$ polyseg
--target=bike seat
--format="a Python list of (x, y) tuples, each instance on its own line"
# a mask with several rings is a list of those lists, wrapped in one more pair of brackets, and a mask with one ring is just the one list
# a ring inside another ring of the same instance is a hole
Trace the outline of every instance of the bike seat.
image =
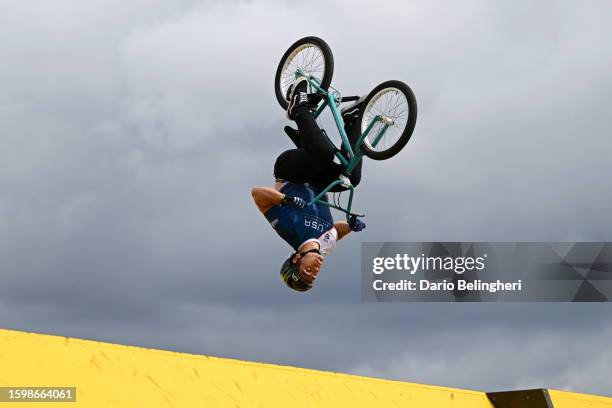
[(341, 111), (341, 115), (344, 116), (350, 116), (355, 115), (358, 113), (361, 106), (365, 100), (367, 96), (361, 96), (358, 100), (351, 104), (342, 108)]

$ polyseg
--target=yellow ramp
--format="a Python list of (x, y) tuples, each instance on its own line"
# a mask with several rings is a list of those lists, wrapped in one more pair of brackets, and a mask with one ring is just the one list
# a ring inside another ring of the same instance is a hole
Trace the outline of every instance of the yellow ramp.
[[(466, 408), (492, 407), (484, 393), (471, 391), (384, 380), (319, 371), (133, 347), (64, 337), (27, 333), (0, 329), (0, 386), (30, 386), (34, 387), (53, 386), (75, 386), (77, 390), (76, 402), (48, 403), (35, 403), (42, 407), (216, 407), (431, 407)], [(30, 403), (0, 403), (0, 407), (21, 407)]]
[(548, 390), (549, 394), (555, 408), (612, 408), (612, 398), (583, 394), (554, 390)]
[(0, 387), (76, 387), (76, 402), (42, 403), (0, 402), (0, 407), (42, 406), (46, 407), (256, 407), (384, 407), (501, 408), (521, 406), (511, 401), (530, 401), (529, 396), (534, 392), (549, 393), (545, 405), (527, 404), (534, 408), (612, 408), (612, 398), (601, 397), (551, 390), (519, 391), (499, 394), (494, 407), (485, 393), (481, 392), (378, 379), (312, 370), (150, 349), (56, 336), (29, 333), (0, 329)]

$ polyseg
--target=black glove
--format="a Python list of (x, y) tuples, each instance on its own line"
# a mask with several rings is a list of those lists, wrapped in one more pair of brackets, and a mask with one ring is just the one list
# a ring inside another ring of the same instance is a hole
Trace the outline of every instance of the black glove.
[(303, 199), (299, 197), (297, 197), (285, 195), (281, 200), (280, 204), (284, 205), (288, 205), (296, 207), (302, 209), (306, 207), (307, 206), (307, 202)]
[(358, 218), (356, 215), (351, 215), (348, 222), (349, 226), (349, 227), (352, 231), (357, 232), (362, 231), (366, 226), (366, 224), (360, 220)]

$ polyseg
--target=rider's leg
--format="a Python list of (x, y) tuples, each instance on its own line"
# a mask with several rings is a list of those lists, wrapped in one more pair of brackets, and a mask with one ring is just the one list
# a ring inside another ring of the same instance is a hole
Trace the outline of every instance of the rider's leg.
[(290, 87), (288, 98), (289, 104), (287, 112), (287, 116), (296, 122), (299, 130), (299, 143), (295, 143), (299, 148), (303, 148), (310, 152), (315, 160), (319, 161), (320, 166), (334, 160), (334, 147), (322, 130), (319, 127), (309, 105), (307, 92), (308, 82), (304, 77), (297, 79)]
[[(345, 130), (350, 144), (354, 151), (357, 142), (361, 134), (361, 128), (359, 123), (355, 115), (352, 117), (344, 117), (345, 123)], [(349, 176), (350, 181), (353, 186), (357, 186), (360, 182), (361, 178), (361, 173), (363, 160), (360, 160), (354, 168)], [(346, 154), (346, 151), (343, 145), (342, 152)]]
[(301, 148), (303, 146), (301, 144), (299, 131), (289, 126), (285, 126), (284, 129), (285, 132), (289, 137), (295, 145), (297, 148)]
[[(295, 144), (301, 148), (284, 151), (277, 159), (274, 168), (275, 178), (300, 183), (309, 182), (321, 189), (326, 188), (329, 184), (338, 179), (339, 175), (344, 171), (341, 164), (334, 162), (335, 148), (326, 135), (319, 127), (312, 112), (306, 107), (295, 107), (294, 117), (299, 129), (299, 141)], [(351, 182), (354, 186), (359, 183), (361, 167), (359, 163), (350, 176)], [(334, 190), (338, 191), (343, 189), (338, 186)]]
[(333, 161), (334, 157), (334, 147), (325, 133), (319, 127), (316, 121), (313, 113), (308, 106), (300, 106), (295, 108), (295, 121), (298, 127), (299, 131), (301, 147), (305, 149), (313, 155), (314, 159), (320, 162), (320, 164), (325, 164)]
[(274, 173), (277, 190), (284, 182), (305, 183), (311, 183), (319, 189), (323, 189), (338, 178), (342, 171), (342, 166), (334, 162), (329, 162), (322, 164), (317, 160), (315, 160), (309, 152), (304, 149), (292, 149), (284, 152), (277, 157), (274, 167)]
[[(311, 110), (303, 107), (299, 107), (295, 109), (295, 120), (298, 126), (300, 134), (300, 145), (305, 149), (312, 153), (317, 159), (317, 165), (320, 171), (310, 179), (315, 183), (324, 187), (336, 180), (343, 171), (342, 165), (334, 162), (335, 149), (329, 139), (319, 127)], [(357, 186), (361, 180), (361, 174), (363, 159), (357, 163), (357, 164), (349, 176), (352, 185)], [(358, 125), (347, 130), (347, 134), (349, 138), (349, 142), (354, 146), (360, 134)], [(338, 187), (334, 190), (342, 190), (342, 187)]]
[(310, 182), (318, 169), (317, 170), (316, 162), (310, 153), (304, 149), (292, 149), (284, 152), (279, 155), (274, 165), (274, 176), (277, 181), (288, 181), (296, 183), (303, 183)]
[[(338, 163), (334, 163), (335, 148), (327, 136), (319, 127), (308, 103), (306, 81), (297, 81), (290, 91), (288, 97), (289, 102), (288, 116), (296, 122), (299, 132), (295, 133), (287, 132), (298, 148), (283, 152), (276, 160), (274, 168), (275, 177), (282, 180), (300, 183), (311, 182), (324, 187), (337, 178), (341, 170)], [(299, 140), (295, 137), (290, 136), (299, 136)]]

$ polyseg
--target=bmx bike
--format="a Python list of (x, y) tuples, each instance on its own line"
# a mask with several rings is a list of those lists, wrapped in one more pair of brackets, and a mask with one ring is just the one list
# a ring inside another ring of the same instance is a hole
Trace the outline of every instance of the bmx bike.
[[(342, 96), (339, 91), (331, 86), (334, 67), (333, 53), (327, 43), (318, 37), (311, 36), (302, 38), (289, 47), (281, 59), (275, 75), (275, 93), (280, 106), (286, 110), (289, 102), (285, 99), (290, 84), (300, 76), (307, 77), (309, 84), (309, 94), (319, 101), (314, 114), (317, 119), (326, 108), (330, 109), (341, 139), (342, 150), (331, 142), (335, 149), (335, 154), (343, 169), (342, 174), (308, 203), (310, 205), (316, 202), (336, 209), (345, 213), (347, 220), (352, 216), (363, 216), (351, 212), (354, 188), (348, 178), (364, 155), (375, 160), (385, 160), (394, 156), (402, 150), (409, 140), (413, 132), (417, 116), (417, 104), (414, 94), (408, 85), (398, 80), (392, 80), (381, 83), (365, 96)], [(352, 147), (346, 132), (344, 118), (348, 114), (356, 115), (359, 126), (360, 135)], [(326, 199), (326, 194), (339, 186), (341, 189), (350, 191), (346, 209), (339, 203), (329, 203)], [(340, 105), (347, 102), (353, 103), (340, 109)]]

